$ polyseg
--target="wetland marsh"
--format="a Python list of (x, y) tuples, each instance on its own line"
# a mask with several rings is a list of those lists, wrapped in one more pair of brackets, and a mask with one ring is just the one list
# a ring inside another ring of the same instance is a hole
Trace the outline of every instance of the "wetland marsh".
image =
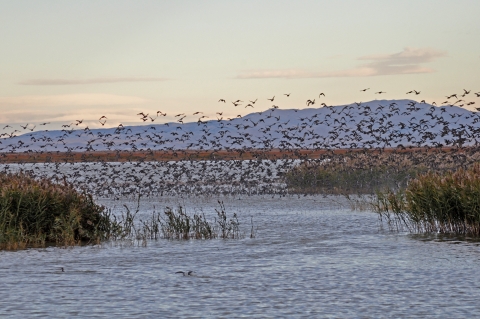
[[(223, 198), (227, 212), (238, 214), (241, 229), (248, 233), (252, 218), (256, 233), (256, 238), (200, 240), (149, 240), (146, 246), (117, 242), (67, 248), (53, 247), (15, 251), (0, 251), (0, 275), (3, 287), (0, 293), (0, 317), (56, 317), (87, 316), (92, 318), (169, 317), (225, 317), (229, 316), (262, 317), (338, 317), (347, 318), (370, 317), (473, 317), (480, 309), (478, 304), (480, 281), (480, 248), (476, 242), (436, 236), (412, 235), (408, 233), (393, 233), (380, 227), (377, 214), (370, 211), (352, 211), (344, 198), (336, 196), (260, 196), (232, 196)], [(195, 198), (166, 197), (140, 201), (139, 218), (146, 217), (155, 209), (182, 204), (188, 212), (203, 212), (209, 217), (218, 206), (216, 198), (199, 197)], [(118, 201), (103, 199), (98, 203), (115, 208), (114, 212), (121, 212), (123, 203), (135, 208), (135, 201)], [(176, 271), (193, 271), (192, 276), (184, 276)]]

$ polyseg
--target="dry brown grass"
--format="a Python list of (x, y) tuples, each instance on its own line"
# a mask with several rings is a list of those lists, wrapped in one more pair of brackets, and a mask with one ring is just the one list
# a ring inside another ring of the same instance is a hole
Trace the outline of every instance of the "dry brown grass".
[(391, 228), (399, 230), (405, 228), (412, 232), (425, 233), (441, 233), (480, 236), (480, 164), (476, 163), (467, 169), (461, 168), (453, 172), (440, 173), (436, 172), (430, 172), (423, 174), (412, 180), (404, 191), (380, 193), (375, 206), (381, 220), (387, 223)]
[(17, 249), (29, 246), (45, 246), (48, 242), (66, 246), (76, 245), (82, 242), (98, 242), (108, 238), (114, 224), (105, 208), (94, 203), (91, 195), (77, 191), (72, 184), (65, 183), (58, 184), (46, 179), (39, 180), (22, 173), (12, 174), (6, 174), (0, 173), (0, 249)]
[(316, 159), (324, 156), (337, 155), (360, 154), (385, 154), (394, 153), (398, 154), (407, 153), (436, 153), (441, 152), (448, 153), (453, 151), (457, 153), (465, 152), (468, 148), (463, 149), (451, 148), (409, 148), (405, 149), (391, 148), (382, 150), (374, 149), (350, 149), (320, 150), (298, 149), (294, 150), (278, 149), (260, 150), (262, 149), (238, 150), (206, 150), (200, 151), (186, 150), (164, 151), (105, 151), (83, 152), (54, 152), (34, 153), (30, 152), (16, 153), (0, 153), (0, 163), (33, 163), (56, 162), (96, 162), (100, 161), (111, 162), (144, 161), (168, 161), (191, 160), (239, 160), (262, 159)]

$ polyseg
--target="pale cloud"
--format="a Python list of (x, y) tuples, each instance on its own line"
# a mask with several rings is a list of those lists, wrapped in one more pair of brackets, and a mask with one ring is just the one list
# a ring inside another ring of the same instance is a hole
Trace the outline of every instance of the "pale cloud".
[[(73, 108), (66, 110), (62, 107), (62, 111), (57, 112), (54, 110), (49, 109), (46, 111), (41, 108), (12, 108), (8, 110), (0, 112), (0, 130), (3, 125), (23, 124), (27, 123), (34, 124), (38, 124), (44, 122), (48, 122), (49, 126), (41, 126), (44, 128), (54, 128), (59, 129), (64, 124), (75, 123), (75, 119), (83, 120), (82, 126), (75, 126), (75, 128), (82, 128), (86, 126), (91, 128), (104, 127), (114, 127), (121, 123), (125, 124), (136, 122), (136, 124), (140, 124), (136, 115), (139, 111), (138, 109), (127, 107), (127, 109), (122, 109), (118, 106), (105, 106), (100, 110), (95, 107), (89, 107)], [(105, 126), (101, 125), (98, 120), (103, 114), (107, 117), (107, 122)], [(41, 128), (39, 125), (37, 129)]]
[[(145, 124), (139, 120), (137, 113), (148, 110), (152, 100), (134, 96), (128, 96), (108, 94), (66, 94), (64, 95), (26, 96), (10, 97), (0, 97), (0, 125), (13, 124), (23, 124), (28, 123), (37, 125), (37, 129), (53, 128), (60, 129), (62, 124), (69, 124), (77, 120), (83, 120), (83, 126), (78, 127), (88, 126), (92, 128), (100, 127), (114, 127), (121, 123), (125, 125), (128, 123)], [(103, 115), (107, 116), (108, 120), (105, 126), (102, 126), (97, 120)], [(47, 122), (51, 124), (45, 126), (38, 126), (41, 122)], [(155, 111), (151, 110), (150, 113), (155, 114)]]
[(413, 73), (431, 73), (435, 70), (421, 66), (421, 64), (431, 62), (438, 58), (446, 56), (446, 52), (437, 50), (430, 48), (421, 48), (419, 49), (406, 47), (402, 52), (392, 54), (370, 55), (357, 58), (360, 60), (366, 60), (373, 61), (364, 66), (376, 71), (374, 75), (412, 74)]
[(310, 71), (302, 69), (270, 70), (248, 70), (240, 73), (236, 78), (243, 79), (270, 78), (285, 78), (289, 79), (302, 78), (317, 78), (340, 77), (359, 77), (389, 75), (431, 73), (436, 71), (432, 69), (421, 65), (435, 60), (435, 59), (446, 56), (446, 52), (440, 51), (430, 48), (413, 48), (407, 47), (402, 52), (390, 54), (383, 54), (363, 56), (358, 58), (360, 61), (372, 61), (351, 69), (325, 72), (317, 71)]
[(437, 50), (430, 48), (414, 48), (406, 47), (402, 52), (391, 54), (387, 54), (369, 55), (357, 58), (360, 60), (368, 60), (385, 61), (391, 64), (410, 64), (423, 63), (430, 62), (437, 58), (446, 56), (446, 52)]
[(23, 85), (74, 85), (97, 84), (115, 83), (128, 82), (156, 82), (167, 81), (167, 78), (151, 77), (106, 77), (102, 78), (98, 78), (76, 79), (35, 79), (25, 80), (18, 83), (18, 84)]
[(0, 108), (3, 112), (13, 107), (50, 107), (73, 106), (101, 106), (124, 105), (144, 103), (150, 100), (134, 96), (128, 96), (108, 94), (65, 94), (63, 95), (23, 96), (7, 97), (0, 97)]

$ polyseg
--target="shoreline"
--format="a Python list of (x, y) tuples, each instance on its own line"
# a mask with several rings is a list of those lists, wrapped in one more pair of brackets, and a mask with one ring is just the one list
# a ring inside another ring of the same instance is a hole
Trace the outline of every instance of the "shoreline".
[(116, 162), (173, 161), (232, 160), (255, 160), (302, 159), (316, 159), (328, 154), (335, 155), (362, 153), (376, 154), (387, 153), (434, 153), (463, 152), (477, 149), (474, 147), (444, 147), (440, 148), (436, 147), (407, 147), (404, 148), (342, 149), (270, 149), (266, 150), (258, 149), (252, 149), (246, 150), (240, 149), (228, 150), (224, 149), (220, 150), (152, 150), (128, 151), (100, 151), (78, 152), (51, 152), (35, 153), (31, 152), (13, 153), (0, 153), (0, 164), (24, 163), (81, 162)]

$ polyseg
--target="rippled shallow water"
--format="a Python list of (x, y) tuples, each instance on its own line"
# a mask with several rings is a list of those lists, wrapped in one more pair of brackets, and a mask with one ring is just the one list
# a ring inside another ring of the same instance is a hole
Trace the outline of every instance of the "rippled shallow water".
[[(233, 240), (149, 241), (147, 247), (115, 244), (69, 248), (32, 249), (15, 252), (0, 252), (0, 317), (104, 317), (111, 318), (220, 317), (295, 317), (313, 318), (421, 317), (468, 318), (478, 316), (480, 295), (480, 248), (476, 243), (459, 241), (440, 241), (430, 237), (391, 233), (380, 229), (376, 214), (369, 212), (352, 212), (341, 203), (320, 197), (280, 198), (243, 197), (239, 200), (233, 197), (224, 199), (228, 214), (237, 212), (247, 235), (245, 239)], [(207, 213), (218, 207), (215, 199), (196, 198), (188, 199), (169, 198), (156, 201), (142, 202), (140, 214), (148, 214), (151, 210), (182, 203), (190, 212), (201, 209)], [(251, 216), (257, 231), (257, 238), (249, 239)], [(174, 274), (178, 270), (195, 272), (193, 276)], [(108, 205), (122, 206), (117, 202), (103, 201)]]

